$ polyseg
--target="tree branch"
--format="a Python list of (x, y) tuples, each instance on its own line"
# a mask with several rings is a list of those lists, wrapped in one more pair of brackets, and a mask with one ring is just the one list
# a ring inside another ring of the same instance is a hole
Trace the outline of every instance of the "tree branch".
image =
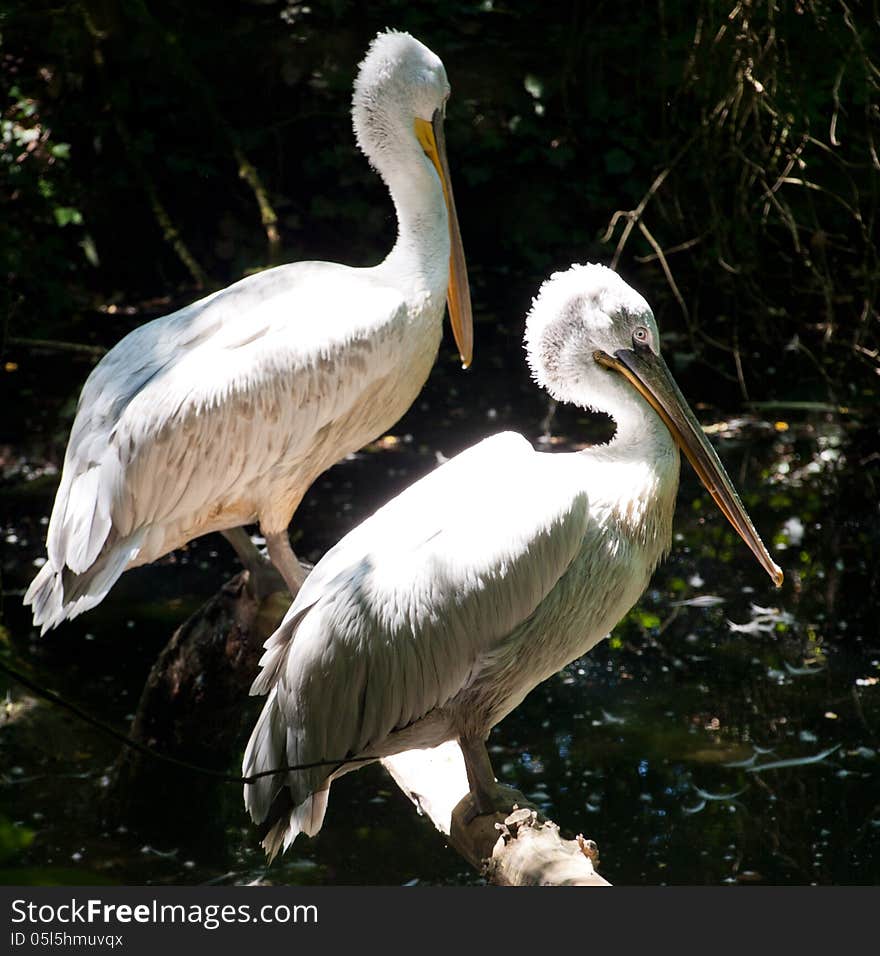
[(562, 840), (558, 826), (531, 807), (524, 807), (507, 814), (471, 816), (471, 801), (463, 757), (456, 741), (449, 741), (436, 748), (411, 751), (383, 759), (382, 763), (397, 784), (422, 813), (428, 816), (457, 852), (492, 883), (498, 885), (559, 885), (606, 886), (611, 885), (595, 871), (598, 853), (593, 842), (580, 836), (573, 840)]

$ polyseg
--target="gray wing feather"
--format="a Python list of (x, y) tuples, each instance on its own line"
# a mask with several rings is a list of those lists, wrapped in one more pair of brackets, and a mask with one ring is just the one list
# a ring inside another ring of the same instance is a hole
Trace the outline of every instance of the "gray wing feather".
[[(95, 368), (83, 388), (66, 455), (63, 473), (50, 524), (47, 548), (53, 566), (83, 572), (94, 562), (112, 534), (123, 538), (143, 526), (193, 512), (206, 502), (234, 495), (236, 489), (258, 479), (282, 454), (295, 456), (321, 422), (350, 400), (333, 364), (333, 335), (314, 335), (322, 305), (334, 316), (343, 311), (350, 292), (345, 280), (353, 271), (328, 263), (299, 263), (256, 275), (128, 334)], [(398, 305), (387, 289), (371, 291), (358, 284), (357, 311), (363, 323), (370, 324), (379, 309), (393, 312)], [(338, 351), (345, 354), (343, 336)]]
[[(263, 728), (247, 749), (245, 772), (254, 764), (295, 764), (368, 753), (392, 734), (450, 700), (467, 685), (483, 658), (532, 613), (570, 565), (582, 542), (588, 519), (587, 496), (576, 492), (561, 503), (556, 495), (542, 505), (543, 459), (519, 436), (504, 434), (484, 441), (410, 487), (343, 539), (313, 570), (276, 634), (269, 639), (252, 692), (270, 691), (272, 717), (286, 725), (285, 749), (271, 754), (260, 747), (277, 745), (280, 739)], [(332, 767), (288, 775), (294, 807), (327, 784)], [(277, 780), (246, 788), (246, 802), (258, 821), (269, 808), (281, 783)], [(538, 508), (513, 507), (528, 501), (540, 503)]]

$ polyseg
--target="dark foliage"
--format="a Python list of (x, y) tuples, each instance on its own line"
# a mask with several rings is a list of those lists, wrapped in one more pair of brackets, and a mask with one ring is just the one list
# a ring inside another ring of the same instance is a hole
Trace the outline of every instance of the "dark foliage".
[(259, 0), (223, 4), (158, 0), (79, 0), (60, 6), (35, 0), (8, 0), (2, 16), (2, 222), (0, 261), (8, 279), (4, 339), (33, 336), (111, 344), (133, 325), (272, 263), (306, 257), (369, 263), (381, 258), (393, 236), (393, 212), (379, 181), (355, 151), (348, 113), (352, 76), (370, 38), (385, 25), (410, 30), (443, 56), (454, 88), (447, 133), (480, 324), (504, 326), (502, 340), (516, 357), (524, 311), (539, 282), (551, 271), (582, 259), (611, 260), (654, 301), (680, 369), (693, 360), (714, 370), (707, 399), (740, 402), (758, 390), (761, 398), (806, 398), (842, 403), (871, 400), (878, 370), (876, 217), (880, 179), (880, 77), (876, 4), (823, 0), (724, 3), (657, 0), (656, 5), (582, 4), (571, 0), (437, 3)]

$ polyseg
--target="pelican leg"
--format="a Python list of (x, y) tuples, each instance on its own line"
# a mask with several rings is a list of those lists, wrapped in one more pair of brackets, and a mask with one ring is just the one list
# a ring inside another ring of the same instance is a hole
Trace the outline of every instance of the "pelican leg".
[(275, 567), (284, 579), (291, 596), (295, 597), (303, 583), (311, 567), (306, 567), (298, 560), (291, 547), (287, 530), (272, 534), (266, 533), (266, 540), (269, 557)]
[(470, 806), (464, 811), (464, 822), (468, 823), (476, 817), (485, 814), (503, 813), (507, 815), (516, 803), (519, 807), (533, 806), (520, 792), (513, 788), (497, 784), (484, 739), (460, 737), (459, 743), (464, 759), (470, 791)]
[(470, 738), (460, 737), (459, 744), (464, 758), (469, 787), (473, 798), (477, 814), (492, 812), (494, 794), (497, 786), (495, 777), (484, 741), (477, 738)]
[(242, 565), (248, 572), (247, 588), (257, 601), (261, 600), (270, 594), (285, 589), (287, 583), (279, 571), (256, 547), (243, 527), (236, 527), (221, 532), (233, 548)]

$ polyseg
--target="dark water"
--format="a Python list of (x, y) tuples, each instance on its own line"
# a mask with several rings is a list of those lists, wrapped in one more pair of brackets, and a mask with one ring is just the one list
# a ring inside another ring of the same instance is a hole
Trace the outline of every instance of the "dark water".
[[(736, 421), (704, 408), (702, 421), (721, 423), (714, 440), (758, 527), (786, 572), (786, 585), (777, 593), (685, 466), (677, 510), (673, 551), (636, 608), (603, 644), (540, 687), (492, 733), (490, 746), (498, 778), (519, 787), (567, 829), (598, 841), (604, 876), (619, 884), (876, 883), (880, 880), (880, 644), (876, 614), (878, 521), (873, 440), (855, 412), (785, 407)], [(0, 537), (3, 596), (0, 654), (114, 727), (125, 729), (150, 665), (174, 628), (237, 569), (223, 539), (206, 538), (153, 566), (128, 573), (99, 608), (39, 639), (21, 605), (21, 593), (36, 570), (76, 392), (91, 365), (76, 357), (23, 352), (8, 356), (19, 367), (2, 375), (7, 409), (0, 458)], [(264, 878), (262, 854), (233, 786), (226, 805), (225, 843), (204, 851), (151, 839), (102, 823), (101, 794), (117, 745), (0, 677), (0, 877), (4, 882), (237, 883)], [(346, 529), (410, 481), (481, 436), (513, 426), (537, 441), (548, 429), (562, 449), (600, 434), (603, 427), (568, 409), (555, 412), (529, 382), (512, 347), (521, 328), (491, 332), (485, 362), (464, 376), (446, 348), (427, 388), (392, 436), (335, 468), (316, 483), (297, 515), (293, 540), (303, 556), (316, 560)], [(324, 828), (315, 840), (301, 839), (265, 877), (271, 881), (298, 883), (467, 883), (480, 881), (375, 766), (335, 783)], [(187, 801), (187, 780), (182, 775), (178, 800)]]

